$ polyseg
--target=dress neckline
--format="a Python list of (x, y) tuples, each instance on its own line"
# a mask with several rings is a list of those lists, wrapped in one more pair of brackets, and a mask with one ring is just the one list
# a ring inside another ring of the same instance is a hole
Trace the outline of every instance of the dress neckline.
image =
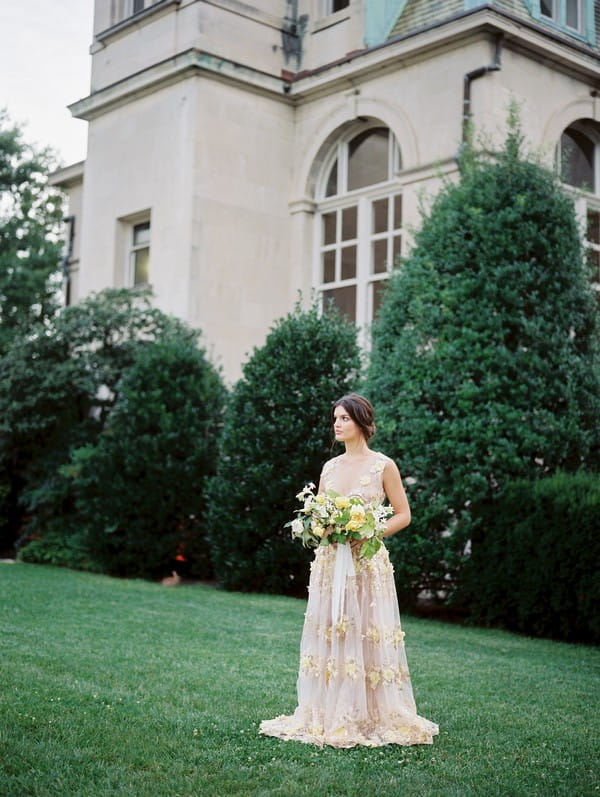
[[(372, 456), (365, 457), (364, 466), (358, 469), (352, 479), (351, 487), (347, 490), (341, 491), (345, 495), (350, 496), (354, 495), (364, 497), (366, 491), (370, 492), (374, 486), (378, 486), (377, 493), (382, 492), (382, 474), (385, 467), (385, 455), (377, 451), (372, 451)], [(329, 461), (329, 465), (331, 469), (328, 482), (331, 486), (334, 483), (333, 474), (344, 455), (341, 454)]]

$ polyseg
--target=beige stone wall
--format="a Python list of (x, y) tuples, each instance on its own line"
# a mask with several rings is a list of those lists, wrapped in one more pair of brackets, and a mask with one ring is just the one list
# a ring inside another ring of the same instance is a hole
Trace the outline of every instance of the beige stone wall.
[(189, 79), (168, 87), (91, 120), (85, 173), (81, 295), (112, 285), (125, 285), (131, 225), (149, 214), (151, 220), (150, 279), (160, 307), (202, 329), (229, 377), (237, 374), (245, 352), (261, 342), (271, 321), (294, 304), (289, 275), (289, 224), (288, 201), (292, 154), (292, 119), (290, 106), (208, 79)]
[[(109, 38), (94, 54), (94, 83), (97, 89), (187, 47), (203, 48), (219, 56), (252, 65), (254, 70), (237, 70), (236, 64), (196, 69), (119, 98), (116, 93), (104, 109), (90, 111), (89, 141), (83, 189), (73, 188), (71, 208), (82, 204), (81, 261), (77, 295), (125, 283), (129, 225), (147, 212), (151, 218), (151, 279), (159, 306), (204, 330), (205, 342), (230, 382), (236, 379), (249, 351), (263, 342), (271, 324), (292, 308), (300, 289), (308, 302), (316, 271), (315, 191), (326, 158), (341, 132), (375, 121), (392, 129), (402, 151), (402, 168), (395, 178), (403, 193), (404, 228), (419, 226), (421, 205), (433, 198), (445, 175), (456, 175), (456, 158), (461, 142), (463, 79), (466, 72), (493, 62), (495, 42), (491, 23), (506, 36), (501, 68), (471, 83), (473, 122), (494, 147), (503, 139), (508, 103), (514, 98), (521, 106), (523, 127), (532, 149), (542, 151), (549, 161), (562, 130), (577, 118), (600, 119), (600, 107), (590, 91), (600, 71), (594, 59), (545, 42), (543, 37), (482, 11), (482, 22), (474, 16), (319, 70), (293, 82), (287, 93), (273, 81), (267, 85), (259, 69), (275, 74), (283, 66), (280, 31), (266, 19), (275, 6), (283, 16), (286, 4), (256, 3), (253, 14), (245, 14), (236, 0), (201, 2), (183, 0), (175, 13), (170, 5), (135, 28)], [(336, 60), (360, 44), (363, 0), (352, 0), (351, 13), (339, 12), (328, 21), (321, 14), (321, 0), (300, 0), (298, 12), (308, 14), (303, 59), (312, 66)], [(106, 0), (97, 0), (96, 32), (106, 24)], [(405, 254), (411, 237), (404, 235)]]
[[(279, 77), (285, 64), (282, 52), (282, 30), (285, 2), (267, 2), (248, 4), (227, 0), (200, 2), (196, 0), (183, 0), (179, 3), (155, 7), (139, 18), (133, 18), (111, 33), (104, 26), (109, 17), (110, 0), (97, 0), (97, 5), (104, 8), (104, 14), (96, 13), (95, 42), (92, 48), (92, 90), (97, 91), (124, 78), (191, 48), (195, 48)], [(297, 69), (294, 62), (288, 68)]]

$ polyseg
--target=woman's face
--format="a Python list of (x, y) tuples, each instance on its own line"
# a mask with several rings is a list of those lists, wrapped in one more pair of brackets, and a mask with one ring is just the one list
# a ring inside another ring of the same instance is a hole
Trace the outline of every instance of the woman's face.
[(355, 439), (362, 434), (360, 428), (351, 417), (342, 404), (334, 408), (334, 420), (333, 424), (336, 441), (345, 442)]

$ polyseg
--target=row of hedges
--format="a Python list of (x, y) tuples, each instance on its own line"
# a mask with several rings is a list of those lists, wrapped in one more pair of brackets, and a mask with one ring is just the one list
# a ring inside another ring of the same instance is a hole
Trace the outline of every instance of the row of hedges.
[(471, 554), (457, 598), (468, 610), (472, 619), (480, 623), (491, 624), (534, 635), (555, 637), (575, 641), (600, 642), (600, 568), (600, 479), (598, 475), (581, 472), (574, 474), (559, 473), (536, 482), (520, 481), (509, 484), (500, 496), (477, 507), (474, 512), (478, 527), (473, 536)]
[[(304, 482), (316, 479), (323, 461), (333, 454), (328, 419), (331, 401), (357, 384), (360, 363), (355, 328), (338, 315), (297, 309), (275, 325), (263, 346), (253, 352), (227, 402), (220, 377), (197, 345), (197, 335), (135, 294), (113, 291), (66, 309), (13, 341), (0, 362), (0, 535), (23, 533), (31, 541), (21, 555), (97, 568), (125, 575), (157, 575), (184, 559), (190, 574), (206, 576), (212, 563), (219, 582), (228, 588), (304, 593), (309, 557), (281, 528), (294, 509), (294, 495)], [(521, 554), (528, 571), (537, 572), (539, 549), (495, 544), (479, 550), (478, 528), (497, 541), (505, 532), (478, 512), (501, 501), (504, 514), (510, 515), (514, 480), (537, 481), (557, 471), (600, 470), (600, 379), (597, 308), (589, 282), (572, 198), (564, 193), (556, 176), (521, 155), (521, 137), (514, 118), (504, 148), (494, 157), (467, 147), (461, 161), (460, 182), (449, 182), (437, 195), (402, 268), (391, 276), (372, 335), (372, 349), (364, 390), (377, 407), (378, 433), (374, 444), (400, 463), (415, 518), (411, 529), (389, 542), (403, 605), (412, 605), (423, 591), (444, 601), (456, 602), (475, 563), (489, 555), (489, 572), (498, 573)], [(474, 616), (538, 632), (568, 634), (563, 622), (551, 618), (547, 628), (534, 619), (540, 589), (522, 597), (524, 621), (482, 609), (500, 603), (496, 592), (476, 591), (470, 582)], [(523, 527), (542, 529), (536, 518), (522, 518)], [(61, 553), (56, 544), (68, 539)]]
[[(29, 400), (47, 408), (33, 449), (21, 455), (22, 488), (18, 499), (26, 508), (20, 558), (128, 576), (158, 577), (175, 568), (182, 574), (203, 578), (215, 576), (226, 588), (304, 593), (311, 555), (291, 540), (283, 525), (291, 517), (300, 485), (317, 478), (323, 462), (331, 453), (330, 407), (333, 401), (349, 389), (359, 375), (360, 359), (355, 327), (334, 311), (323, 316), (315, 306), (304, 312), (300, 307), (275, 324), (262, 348), (255, 350), (227, 401), (222, 381), (189, 330), (179, 324), (173, 329), (157, 310), (150, 324), (141, 324), (139, 314), (150, 310), (140, 296), (124, 308), (129, 299), (121, 292), (107, 292), (67, 309), (50, 341), (33, 339), (24, 351), (16, 350), (3, 363), (6, 391), (0, 397), (9, 410), (4, 427), (4, 462), (17, 449), (28, 423), (22, 402), (11, 402), (10, 388), (27, 375)], [(72, 333), (68, 349), (58, 347), (65, 324), (71, 329), (74, 315), (86, 331), (85, 343)], [(119, 367), (101, 367), (108, 354), (94, 330), (108, 330), (110, 360), (117, 360)], [(28, 366), (33, 351), (46, 362), (43, 369)], [(124, 335), (122, 312), (127, 309), (128, 334)], [(55, 356), (49, 359), (39, 347), (48, 345)], [(92, 370), (103, 382), (85, 376)], [(52, 392), (63, 379), (59, 396)]]

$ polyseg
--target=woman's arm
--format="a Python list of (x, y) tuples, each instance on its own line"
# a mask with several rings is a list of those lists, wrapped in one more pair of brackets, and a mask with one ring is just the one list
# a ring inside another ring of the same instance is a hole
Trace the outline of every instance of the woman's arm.
[(395, 513), (386, 522), (387, 527), (383, 537), (391, 536), (409, 525), (411, 520), (411, 513), (409, 505), (398, 468), (392, 460), (387, 460), (383, 473), (383, 484), (386, 495)]

